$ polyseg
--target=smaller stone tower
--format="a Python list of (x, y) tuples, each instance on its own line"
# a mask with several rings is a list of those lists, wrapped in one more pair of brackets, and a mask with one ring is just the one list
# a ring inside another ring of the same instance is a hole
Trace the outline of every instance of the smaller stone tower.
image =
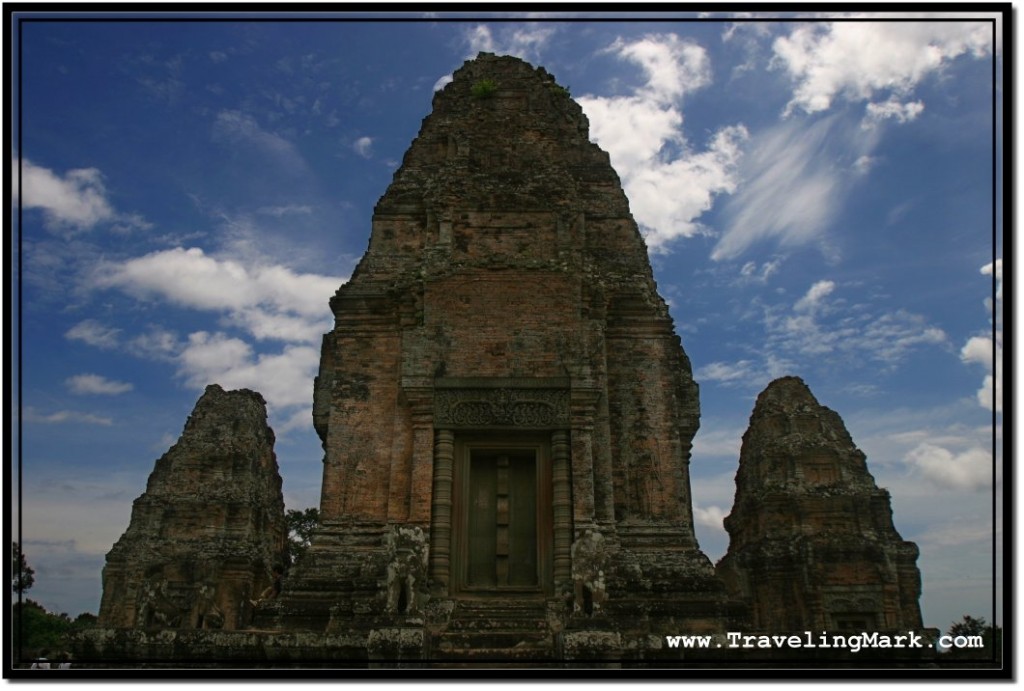
[(225, 391), (216, 384), (208, 386), (196, 405), (178, 441), (156, 463), (144, 493), (134, 502), (130, 526), (107, 555), (99, 616), (100, 624), (107, 627), (233, 629), (245, 627), (252, 615), (252, 601), (271, 583), (273, 568), (285, 566), (286, 529), (282, 485), (274, 452), (274, 433), (268, 426), (265, 402), (260, 394), (249, 390)]
[(804, 382), (795, 376), (774, 380), (758, 397), (741, 449), (733, 510), (723, 523), (730, 536), (729, 550), (717, 566), (717, 573), (726, 583), (732, 595), (749, 603), (752, 629), (772, 633), (795, 631), (876, 631), (920, 629), (922, 623), (919, 605), (921, 582), (916, 563), (918, 549), (914, 543), (904, 541), (893, 526), (889, 492), (878, 488), (866, 465), (864, 454), (855, 446), (838, 413), (820, 405)]

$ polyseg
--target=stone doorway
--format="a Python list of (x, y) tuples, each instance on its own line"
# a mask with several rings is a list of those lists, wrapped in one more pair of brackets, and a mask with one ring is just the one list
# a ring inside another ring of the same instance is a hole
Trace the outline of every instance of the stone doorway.
[(550, 594), (553, 590), (552, 575), (552, 544), (551, 475), (547, 440), (467, 439), (456, 444), (455, 485), (454, 591), (462, 596), (522, 596)]

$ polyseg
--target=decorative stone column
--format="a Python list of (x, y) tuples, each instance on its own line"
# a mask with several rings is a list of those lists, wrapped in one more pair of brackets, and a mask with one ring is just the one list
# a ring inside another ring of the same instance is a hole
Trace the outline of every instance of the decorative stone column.
[(452, 498), (454, 455), (454, 433), (450, 430), (436, 430), (434, 434), (434, 458), (433, 493), (431, 532), (430, 576), (434, 589), (440, 594), (449, 594), (451, 540), (452, 524)]
[(551, 442), (552, 464), (553, 530), (554, 534), (553, 557), (553, 576), (557, 589), (571, 582), (571, 558), (570, 553), (572, 538), (572, 504), (569, 433), (563, 429), (552, 433)]

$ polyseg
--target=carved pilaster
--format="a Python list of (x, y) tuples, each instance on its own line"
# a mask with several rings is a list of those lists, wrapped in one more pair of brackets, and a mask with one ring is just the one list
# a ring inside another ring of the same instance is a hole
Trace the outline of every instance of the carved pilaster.
[(452, 496), (454, 457), (454, 433), (450, 430), (437, 430), (434, 435), (433, 513), (431, 541), (431, 578), (437, 589), (445, 595), (448, 591), (450, 572), (451, 537), (452, 525)]
[(390, 510), (389, 515), (400, 521), (406, 521), (425, 526), (430, 523), (432, 504), (431, 493), (424, 490), (432, 486), (434, 455), (433, 389), (415, 381), (407, 379), (403, 383), (402, 394), (408, 406), (411, 425), (411, 457), (408, 468), (404, 473), (407, 477), (393, 476), (391, 480), (393, 486), (400, 488), (403, 496), (404, 519), (401, 511)]
[(593, 436), (596, 407), (600, 396), (600, 391), (592, 388), (578, 388), (574, 387), (571, 392), (570, 408), (571, 414), (571, 473), (573, 492), (573, 522), (576, 530), (582, 530), (593, 525), (595, 520), (595, 489)]
[(571, 576), (572, 507), (569, 433), (563, 430), (553, 432), (551, 439), (553, 499), (553, 528), (554, 536), (553, 575), (556, 586), (569, 583)]

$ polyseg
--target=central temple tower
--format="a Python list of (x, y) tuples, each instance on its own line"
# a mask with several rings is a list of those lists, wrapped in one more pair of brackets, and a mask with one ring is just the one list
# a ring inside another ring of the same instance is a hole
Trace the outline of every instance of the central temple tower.
[(312, 414), (325, 451), (320, 530), (306, 556), (286, 579), (284, 596), (260, 617), (291, 627), (365, 635), (383, 647), (422, 645), (425, 656), (443, 657), (502, 646), (453, 633), (504, 611), (506, 629), (539, 628), (527, 648), (570, 656), (579, 644), (621, 652), (627, 638), (676, 633), (720, 630), (729, 604), (694, 536), (688, 468), (692, 439), (699, 426), (698, 389), (665, 303), (657, 292), (645, 246), (607, 153), (588, 140), (588, 122), (581, 109), (547, 72), (515, 58), (483, 54), (463, 66), (441, 92), (374, 213), (369, 247), (350, 280), (331, 299), (336, 326), (324, 338)]

